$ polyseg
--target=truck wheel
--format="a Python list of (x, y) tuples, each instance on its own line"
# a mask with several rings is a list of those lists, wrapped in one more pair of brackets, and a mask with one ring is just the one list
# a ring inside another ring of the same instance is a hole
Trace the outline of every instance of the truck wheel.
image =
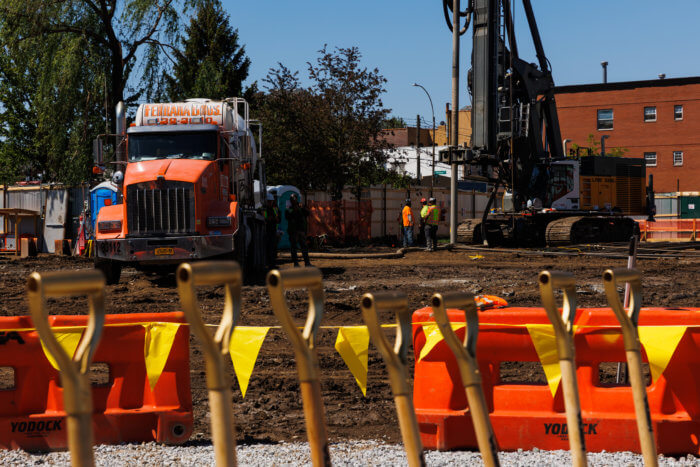
[(105, 276), (107, 285), (113, 285), (119, 283), (122, 267), (122, 263), (115, 261), (102, 259), (102, 260), (95, 258), (95, 269), (102, 271)]

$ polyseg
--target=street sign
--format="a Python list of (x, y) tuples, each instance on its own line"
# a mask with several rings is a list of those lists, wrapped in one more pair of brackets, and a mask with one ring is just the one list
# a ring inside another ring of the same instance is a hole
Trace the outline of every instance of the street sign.
[(439, 175), (445, 175), (447, 173), (446, 170), (438, 170), (434, 172), (436, 173), (434, 174)]

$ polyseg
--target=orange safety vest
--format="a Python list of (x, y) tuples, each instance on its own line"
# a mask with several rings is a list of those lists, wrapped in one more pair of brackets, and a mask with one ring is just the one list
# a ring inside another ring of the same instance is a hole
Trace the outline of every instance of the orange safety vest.
[(405, 227), (414, 226), (412, 209), (408, 206), (404, 206), (402, 213), (403, 226)]
[(436, 206), (428, 206), (428, 210), (426, 218), (426, 223), (429, 225), (433, 225), (437, 226), (439, 222), (440, 214), (440, 209)]

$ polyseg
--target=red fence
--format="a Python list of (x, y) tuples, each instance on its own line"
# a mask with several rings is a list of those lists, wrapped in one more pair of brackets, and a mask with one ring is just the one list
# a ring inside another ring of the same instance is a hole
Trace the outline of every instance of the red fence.
[(310, 201), (307, 205), (310, 211), (308, 235), (312, 236), (327, 235), (330, 242), (346, 243), (352, 241), (362, 241), (371, 239), (371, 226), (372, 206), (371, 201), (355, 201), (342, 200), (338, 201)]
[(657, 241), (696, 241), (698, 237), (698, 229), (700, 226), (696, 219), (687, 219), (677, 220), (666, 219), (653, 222), (642, 220), (636, 221), (639, 223), (641, 240), (650, 242)]

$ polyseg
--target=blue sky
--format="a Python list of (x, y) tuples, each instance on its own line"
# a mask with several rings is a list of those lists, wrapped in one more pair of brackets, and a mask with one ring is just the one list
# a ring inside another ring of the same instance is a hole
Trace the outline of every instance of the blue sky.
[[(440, 0), (360, 0), (348, 1), (326, 0), (278, 0), (256, 1), (222, 0), (252, 62), (248, 82), (261, 81), (270, 69), (280, 62), (306, 77), (306, 61), (313, 61), (324, 44), (341, 47), (357, 46), (363, 55), (363, 64), (370, 68), (377, 67), (388, 80), (383, 102), (395, 114), (414, 124), (417, 113), (427, 119), (432, 118), (428, 99), (420, 89), (410, 86), (414, 81), (422, 84), (432, 96), (438, 124), (444, 118), (445, 103), (451, 101), (451, 35), (444, 21)], [(622, 81), (655, 79), (660, 72), (669, 77), (700, 76), (700, 0), (675, 0), (664, 2), (649, 0), (532, 0), (545, 51), (552, 65), (555, 83), (561, 85), (601, 82), (600, 60), (608, 60), (608, 81)], [(520, 0), (514, 0), (516, 4), (516, 31), (521, 57), (534, 62), (535, 57)], [(471, 28), (461, 39), (460, 106), (469, 104), (466, 88), (466, 75), (471, 48)]]

